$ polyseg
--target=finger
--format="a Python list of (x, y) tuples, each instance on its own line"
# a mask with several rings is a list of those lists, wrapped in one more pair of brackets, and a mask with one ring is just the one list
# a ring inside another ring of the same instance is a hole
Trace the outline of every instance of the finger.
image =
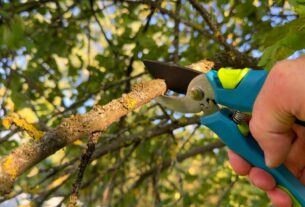
[(251, 165), (245, 160), (237, 154), (231, 150), (228, 150), (228, 153), (229, 161), (234, 171), (238, 174), (244, 176), (244, 175), (248, 175), (251, 168)]
[(267, 191), (267, 194), (270, 199), (275, 206), (280, 207), (290, 207), (292, 206), (292, 202), (291, 199), (287, 193), (282, 190), (278, 188), (274, 188), (273, 190)]
[(287, 158), (288, 155), (291, 150), (293, 139), (295, 139), (296, 135), (291, 131), (289, 131), (284, 133), (280, 133), (271, 131), (269, 131), (269, 129), (264, 122), (260, 123), (258, 123), (257, 119), (251, 119), (254, 120), (250, 122), (250, 127), (253, 137), (255, 137), (258, 143), (264, 152), (265, 160), (267, 166), (273, 168), (271, 167), (276, 167), (283, 163)]
[(299, 178), (302, 174), (303, 170), (305, 166), (305, 159), (303, 159), (305, 156), (305, 140), (303, 136), (305, 136), (305, 127), (300, 126), (295, 124), (293, 127), (294, 131), (296, 132), (297, 136), (296, 140), (293, 142), (291, 150), (289, 154), (285, 163), (286, 167), (297, 177)]
[(263, 170), (259, 168), (255, 167), (252, 167), (249, 174), (249, 178), (251, 182), (252, 183), (257, 187), (265, 191), (268, 191), (273, 189), (276, 187), (276, 183), (274, 179), (270, 174)]
[(302, 171), (302, 172), (299, 178), (300, 182), (304, 185), (305, 185), (305, 167)]
[(301, 174), (299, 178), (300, 182), (304, 185), (305, 185), (305, 170), (303, 169)]

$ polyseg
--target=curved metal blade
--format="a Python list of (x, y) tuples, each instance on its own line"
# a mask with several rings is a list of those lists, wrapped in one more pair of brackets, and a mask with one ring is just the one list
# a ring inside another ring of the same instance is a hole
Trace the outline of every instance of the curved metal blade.
[[(220, 110), (219, 109), (218, 105), (214, 102), (215, 96), (214, 91), (207, 78), (206, 75), (202, 74), (203, 75), (196, 76), (190, 83), (188, 87), (186, 95), (182, 97), (168, 96), (160, 96), (156, 98), (156, 101), (160, 103), (162, 105), (168, 108), (179, 112), (186, 113), (197, 113), (203, 111), (204, 115), (208, 115), (214, 113), (214, 112)], [(192, 94), (192, 90), (195, 88), (201, 90), (204, 96), (200, 99), (195, 99)]]
[(185, 94), (186, 94), (189, 83), (197, 76), (201, 74), (200, 72), (184, 67), (173, 64), (156, 61), (147, 60), (143, 60), (144, 64), (148, 70), (151, 75), (155, 78), (157, 78), (164, 79), (168, 88), (169, 89), (178, 93)]

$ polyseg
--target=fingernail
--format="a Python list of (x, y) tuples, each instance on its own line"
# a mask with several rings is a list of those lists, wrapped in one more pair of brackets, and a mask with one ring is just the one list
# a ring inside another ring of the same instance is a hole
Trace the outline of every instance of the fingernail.
[(266, 159), (265, 163), (266, 161), (266, 166), (270, 168), (275, 168), (279, 166), (278, 162), (277, 162), (273, 159)]
[(265, 160), (267, 167), (272, 168), (273, 164), (272, 160), (267, 159)]
[(272, 156), (268, 156), (268, 154), (265, 154), (265, 158), (266, 166), (270, 168), (272, 168), (276, 167), (276, 163), (274, 159), (272, 159)]
[(267, 167), (271, 168), (278, 167), (276, 166), (277, 164), (276, 160), (277, 158), (273, 155), (275, 154), (270, 154), (266, 152), (265, 153), (265, 162)]

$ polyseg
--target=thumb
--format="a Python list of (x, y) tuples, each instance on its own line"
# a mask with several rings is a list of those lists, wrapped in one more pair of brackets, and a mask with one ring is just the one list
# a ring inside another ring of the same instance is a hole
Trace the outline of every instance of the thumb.
[(292, 128), (295, 120), (294, 115), (292, 111), (297, 108), (296, 103), (300, 103), (300, 95), (296, 96), (295, 92), (295, 88), (292, 87), (294, 83), (291, 83), (289, 72), (287, 75), (287, 62), (276, 65), (270, 73), (257, 98), (254, 105), (253, 110), (252, 118), (250, 122), (250, 131), (264, 152), (266, 165), (269, 167), (276, 167), (285, 161), (292, 147), (292, 143), (296, 136)]

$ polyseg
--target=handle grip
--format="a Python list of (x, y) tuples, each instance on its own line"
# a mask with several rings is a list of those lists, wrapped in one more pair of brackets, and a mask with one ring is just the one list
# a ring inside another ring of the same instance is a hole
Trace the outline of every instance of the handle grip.
[(243, 136), (240, 132), (236, 124), (232, 121), (231, 116), (231, 111), (227, 109), (223, 109), (218, 112), (201, 118), (201, 123), (209, 128), (217, 134), (223, 141), (228, 147), (237, 153), (253, 165), (263, 169), (271, 174), (275, 179), (278, 185), (283, 187), (288, 190), (293, 197), (294, 207), (298, 207), (305, 206), (305, 188), (295, 176), (283, 165), (277, 168), (268, 168), (265, 163), (264, 159), (264, 155), (258, 144), (250, 134), (247, 136)]

